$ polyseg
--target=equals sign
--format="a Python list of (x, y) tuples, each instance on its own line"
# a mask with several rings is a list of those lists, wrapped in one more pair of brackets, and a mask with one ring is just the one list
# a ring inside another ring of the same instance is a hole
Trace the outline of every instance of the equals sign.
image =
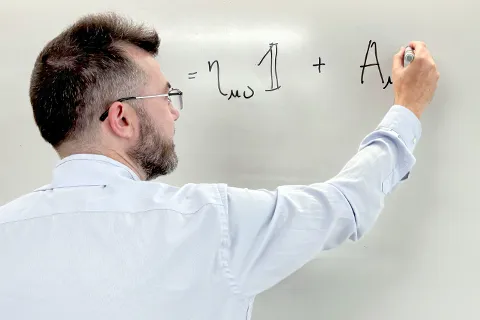
[(187, 74), (189, 75), (189, 79), (195, 79), (195, 74), (196, 76), (197, 72), (195, 72)]

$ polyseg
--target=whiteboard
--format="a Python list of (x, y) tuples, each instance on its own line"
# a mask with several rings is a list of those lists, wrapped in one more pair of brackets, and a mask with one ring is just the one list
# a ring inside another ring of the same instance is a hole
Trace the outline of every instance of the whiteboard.
[[(376, 127), (393, 102), (393, 88), (388, 83), (393, 55), (410, 40), (425, 40), (437, 63), (441, 76), (436, 96), (422, 120), (423, 134), (415, 152), (417, 163), (408, 181), (386, 199), (386, 207), (374, 229), (360, 242), (346, 244), (336, 250), (322, 253), (312, 262), (270, 290), (258, 296), (253, 311), (253, 319), (389, 319), (479, 319), (478, 298), (480, 294), (480, 256), (478, 252), (480, 216), (476, 182), (480, 176), (476, 167), (480, 134), (477, 75), (480, 70), (478, 31), (480, 27), (477, 17), (480, 5), (472, 0), (449, 2), (418, 0), (391, 1), (367, 0), (307, 1), (225, 0), (195, 1), (121, 0), (69, 2), (49, 0), (38, 2), (19, 0), (0, 4), (1, 37), (0, 68), (1, 111), (0, 126), (2, 142), (0, 204), (49, 182), (57, 156), (41, 138), (34, 123), (28, 97), (29, 76), (36, 56), (46, 42), (84, 13), (113, 10), (156, 27), (162, 39), (159, 60), (163, 71), (173, 85), (183, 90), (185, 107), (177, 123), (176, 143), (180, 162), (177, 172), (160, 180), (176, 185), (192, 182), (225, 182), (233, 186), (271, 189), (282, 184), (306, 184), (325, 180), (336, 174), (356, 151), (362, 138)], [(383, 77), (376, 66), (365, 68), (362, 82), (362, 65), (376, 63), (375, 48)], [(220, 91), (218, 85), (218, 66), (220, 70)], [(364, 62), (368, 47), (371, 51)]]

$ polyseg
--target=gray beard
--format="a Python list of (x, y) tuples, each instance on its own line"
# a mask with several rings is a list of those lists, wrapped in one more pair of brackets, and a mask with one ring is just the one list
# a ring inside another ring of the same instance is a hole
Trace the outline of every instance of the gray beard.
[(146, 176), (146, 180), (152, 180), (160, 176), (168, 175), (176, 169), (178, 163), (178, 159), (173, 141), (167, 141), (156, 129), (148, 114), (139, 108), (138, 113), (141, 120), (140, 127), (140, 135), (138, 143), (135, 147), (128, 151), (127, 154), (136, 164), (142, 168)]

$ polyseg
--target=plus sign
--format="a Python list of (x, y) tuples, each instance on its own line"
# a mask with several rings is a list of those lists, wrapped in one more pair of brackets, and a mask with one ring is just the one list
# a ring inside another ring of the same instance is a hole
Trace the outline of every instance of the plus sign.
[(317, 67), (318, 67), (318, 70), (320, 74), (321, 72), (321, 66), (325, 65), (325, 63), (322, 63), (321, 57), (319, 57), (318, 60), (318, 64), (315, 64), (312, 66)]

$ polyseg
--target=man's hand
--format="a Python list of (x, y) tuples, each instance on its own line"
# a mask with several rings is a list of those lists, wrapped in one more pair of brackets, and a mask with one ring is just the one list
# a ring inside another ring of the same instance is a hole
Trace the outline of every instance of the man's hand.
[(395, 104), (401, 105), (409, 109), (419, 118), (432, 99), (440, 76), (435, 63), (424, 42), (413, 41), (409, 45), (414, 52), (415, 56), (414, 60), (404, 69), (404, 56), (405, 48), (402, 48), (393, 58), (392, 77), (395, 94)]

